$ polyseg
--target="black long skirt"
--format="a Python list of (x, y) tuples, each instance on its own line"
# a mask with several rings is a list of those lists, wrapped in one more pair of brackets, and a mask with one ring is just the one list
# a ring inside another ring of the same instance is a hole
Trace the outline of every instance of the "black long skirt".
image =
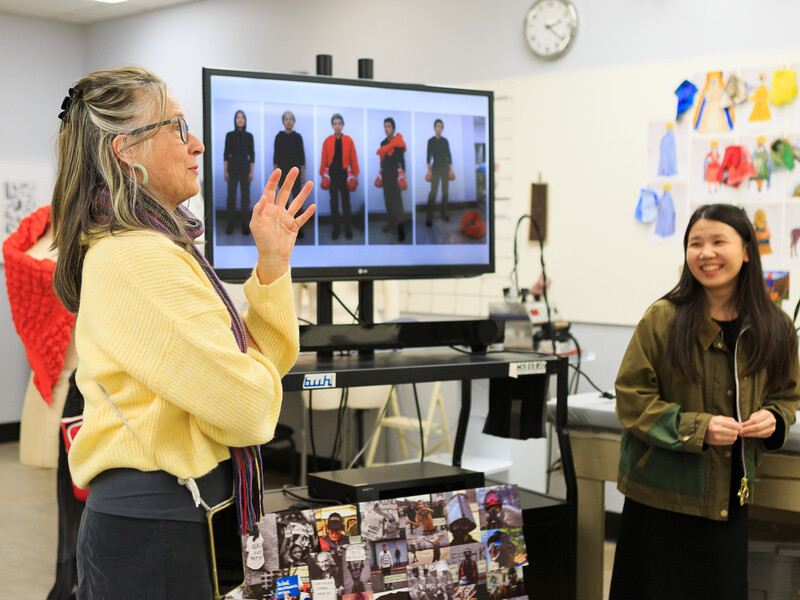
[(609, 600), (706, 600), (710, 599), (747, 600), (748, 593), (747, 574), (748, 517), (747, 506), (741, 507), (737, 501), (731, 501), (728, 521), (719, 521), (653, 508), (626, 498), (624, 505), (613, 570)]

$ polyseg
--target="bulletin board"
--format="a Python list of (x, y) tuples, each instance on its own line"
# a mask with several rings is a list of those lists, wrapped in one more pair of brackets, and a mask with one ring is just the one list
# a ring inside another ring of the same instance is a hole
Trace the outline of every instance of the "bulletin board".
[[(691, 210), (704, 203), (727, 202), (743, 206), (753, 221), (757, 211), (769, 228), (771, 253), (762, 256), (764, 268), (789, 273), (795, 283), (783, 307), (791, 312), (800, 294), (800, 197), (792, 195), (800, 184), (800, 164), (792, 170), (771, 164), (770, 182), (747, 179), (737, 188), (721, 183), (715, 188), (706, 182), (707, 159), (714, 141), (722, 162), (727, 146), (741, 146), (751, 159), (761, 138), (767, 147), (780, 138), (800, 148), (800, 99), (779, 107), (766, 100), (772, 118), (750, 121), (751, 114), (765, 107), (755, 94), (763, 83), (769, 92), (776, 70), (800, 71), (800, 51), (793, 51), (574, 72), (470, 83), (478, 87), (486, 87), (514, 101), (496, 104), (495, 116), (506, 123), (504, 139), (497, 141), (497, 155), (508, 158), (497, 168), (512, 174), (510, 200), (504, 208), (512, 221), (530, 210), (531, 184), (541, 180), (548, 185), (548, 233), (544, 251), (548, 277), (553, 278), (549, 296), (562, 318), (575, 322), (635, 325), (648, 306), (675, 286), (683, 260), (682, 238)], [(722, 86), (735, 74), (746, 86), (746, 99), (733, 106), (733, 127), (722, 130), (711, 127), (713, 96), (709, 96), (709, 74), (719, 72)], [(656, 224), (637, 221), (635, 215), (642, 189), (651, 189), (661, 198), (668, 185), (675, 219), (669, 236), (656, 231)], [(539, 273), (539, 245), (530, 241), (522, 250), (519, 269), (532, 283)], [(661, 145), (669, 124), (674, 134), (674, 173), (660, 175)], [(677, 88), (686, 79), (698, 89), (688, 110), (677, 120)], [(695, 130), (697, 105), (705, 97), (705, 115)]]

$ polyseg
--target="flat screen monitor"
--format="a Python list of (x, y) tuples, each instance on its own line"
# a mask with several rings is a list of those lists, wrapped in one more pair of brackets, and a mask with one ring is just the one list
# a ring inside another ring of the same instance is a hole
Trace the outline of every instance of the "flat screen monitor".
[(316, 203), (316, 214), (302, 229), (291, 258), (293, 280), (302, 281), (397, 279), (473, 276), (494, 271), (493, 93), (486, 91), (314, 76), (203, 69), (203, 82), (206, 255), (224, 281), (243, 281), (249, 276), (258, 254), (248, 228), (250, 213), (275, 167), (301, 167), (301, 177), (316, 184), (305, 204)]

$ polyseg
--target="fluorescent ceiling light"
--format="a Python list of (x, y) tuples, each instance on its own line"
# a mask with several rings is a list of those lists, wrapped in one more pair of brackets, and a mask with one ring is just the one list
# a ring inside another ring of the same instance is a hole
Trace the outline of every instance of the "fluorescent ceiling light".
[(127, 0), (95, 0), (93, 1), (102, 3), (111, 4), (115, 4), (125, 2), (129, 1)]

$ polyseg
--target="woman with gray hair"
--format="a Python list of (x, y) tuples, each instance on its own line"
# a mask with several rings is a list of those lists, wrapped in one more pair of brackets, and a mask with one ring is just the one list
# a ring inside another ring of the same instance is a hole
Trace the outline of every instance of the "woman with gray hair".
[(240, 534), (252, 529), (261, 516), (261, 464), (257, 446), (271, 439), (282, 401), (281, 378), (294, 363), (298, 350), (298, 328), (293, 306), (289, 260), (298, 231), (314, 212), (314, 206), (298, 214), (313, 184), (308, 183), (287, 209), (285, 205), (298, 171), (289, 172), (285, 185), (278, 190), (279, 171), (271, 175), (249, 223), (258, 252), (257, 263), (244, 288), (250, 307), (241, 317), (213, 270), (196, 245), (204, 226), (181, 204), (198, 193), (198, 158), (204, 150), (202, 142), (190, 132), (180, 106), (155, 74), (135, 66), (93, 72), (76, 83), (61, 105), (57, 176), (52, 203), (55, 246), (59, 254), (53, 285), (65, 308), (77, 314), (75, 338), (79, 359), (77, 383), (85, 398), (84, 424), (68, 454), (74, 484), (90, 488), (78, 540), (78, 598), (210, 599), (215, 593), (205, 506), (221, 505), (235, 488)]

